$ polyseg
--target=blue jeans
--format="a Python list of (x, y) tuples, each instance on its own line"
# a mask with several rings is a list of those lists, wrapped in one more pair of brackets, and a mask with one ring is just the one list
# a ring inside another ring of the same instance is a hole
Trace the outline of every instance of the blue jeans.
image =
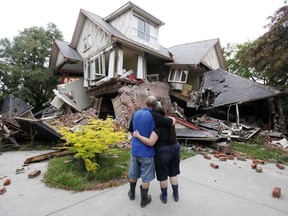
[(155, 177), (155, 171), (154, 162), (154, 158), (145, 158), (133, 156), (131, 156), (130, 163), (129, 173), (129, 177), (136, 180), (141, 177), (142, 178), (142, 182), (148, 182), (152, 181)]

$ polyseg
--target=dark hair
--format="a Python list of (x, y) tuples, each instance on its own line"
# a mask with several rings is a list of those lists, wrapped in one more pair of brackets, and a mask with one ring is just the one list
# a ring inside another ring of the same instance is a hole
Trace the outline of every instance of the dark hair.
[(164, 115), (166, 114), (164, 108), (160, 105), (156, 105), (154, 109), (154, 111), (162, 115), (162, 116), (166, 116)]

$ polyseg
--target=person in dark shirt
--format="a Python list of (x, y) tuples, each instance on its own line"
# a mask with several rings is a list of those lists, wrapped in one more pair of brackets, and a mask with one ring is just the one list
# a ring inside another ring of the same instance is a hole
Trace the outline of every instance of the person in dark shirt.
[[(140, 206), (144, 207), (151, 202), (151, 197), (148, 193), (150, 181), (152, 181), (155, 177), (154, 158), (155, 152), (153, 147), (146, 145), (140, 140), (136, 137), (133, 137), (132, 140), (131, 157), (129, 171), (130, 189), (128, 193), (130, 200), (135, 200), (135, 189), (138, 178), (141, 177), (142, 181), (140, 188), (141, 195), (141, 199)], [(157, 127), (165, 127), (169, 128), (171, 125), (175, 124), (175, 118), (164, 117), (157, 113), (151, 111), (157, 105), (157, 100), (155, 96), (148, 96), (146, 100), (146, 107), (135, 112), (130, 122), (129, 131), (132, 132), (136, 130), (140, 132), (143, 136), (149, 137), (153, 130)]]
[[(178, 183), (178, 176), (180, 173), (180, 167), (179, 169), (180, 161), (180, 151), (181, 147), (177, 139), (176, 135), (175, 126), (167, 127), (159, 126), (154, 129), (149, 138), (147, 138), (139, 133), (139, 131), (134, 131), (133, 136), (137, 138), (147, 145), (150, 146), (154, 146), (155, 154), (154, 160), (155, 164), (157, 180), (160, 181), (160, 185), (161, 191), (160, 198), (163, 203), (167, 203), (167, 197), (168, 177), (169, 177), (173, 192), (173, 197), (176, 202), (179, 200)], [(164, 116), (165, 112), (163, 108), (159, 105), (154, 108), (154, 112), (157, 112)]]

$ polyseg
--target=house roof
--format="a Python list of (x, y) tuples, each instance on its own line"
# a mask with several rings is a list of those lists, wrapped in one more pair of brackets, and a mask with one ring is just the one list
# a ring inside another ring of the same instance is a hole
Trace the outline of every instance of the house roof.
[(167, 59), (167, 60), (171, 60), (170, 59), (168, 52), (165, 48), (161, 47), (158, 51), (142, 44), (132, 40), (126, 36), (107, 22), (101, 17), (81, 8), (79, 15), (74, 32), (70, 46), (75, 47), (76, 47), (79, 39), (81, 30), (83, 25), (85, 21), (85, 17), (87, 17), (104, 31), (116, 41), (118, 41), (122, 43), (135, 46), (141, 49), (143, 49), (147, 52), (160, 56)]
[(173, 54), (174, 63), (180, 64), (184, 64), (195, 65), (200, 63), (201, 61), (210, 50), (212, 48), (216, 45), (215, 44), (219, 42), (218, 38), (214, 39), (213, 39), (201, 41), (190, 43), (179, 45), (167, 48), (169, 52)]
[(114, 19), (114, 18), (128, 10), (132, 9), (138, 14), (145, 18), (150, 20), (155, 24), (158, 26), (164, 25), (164, 22), (163, 22), (157, 18), (141, 8), (135, 4), (130, 1), (124, 5), (105, 18), (104, 20), (108, 22)]
[(70, 47), (68, 42), (61, 41), (56, 39), (55, 42), (57, 46), (63, 55), (63, 56), (72, 60), (80, 60), (78, 61), (82, 60), (82, 57), (81, 56), (76, 49)]
[(274, 87), (258, 83), (237, 75), (220, 69), (217, 70), (206, 72), (204, 77), (203, 82), (200, 88), (200, 92), (203, 94), (207, 91), (211, 91), (214, 97), (210, 105), (214, 107), (247, 102), (272, 97), (281, 94), (280, 90)]

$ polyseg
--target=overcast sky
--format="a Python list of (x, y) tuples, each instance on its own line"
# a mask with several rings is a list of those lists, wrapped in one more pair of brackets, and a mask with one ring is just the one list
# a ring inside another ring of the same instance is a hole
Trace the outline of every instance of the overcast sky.
[[(166, 47), (215, 38), (219, 38), (222, 47), (229, 43), (241, 43), (255, 39), (265, 33), (267, 30), (263, 28), (268, 22), (267, 17), (273, 15), (276, 10), (284, 5), (284, 0), (131, 0), (138, 6), (156, 17), (166, 24), (160, 28), (160, 44)], [(128, 0), (50, 0), (46, 1), (38, 0), (6, 0), (1, 2), (0, 7), (0, 38), (7, 37), (11, 39), (26, 28), (37, 26), (41, 26), (46, 27), (47, 23), (52, 22), (63, 32), (64, 40), (70, 43), (79, 12), (81, 8), (89, 11), (104, 18), (128, 2)]]

